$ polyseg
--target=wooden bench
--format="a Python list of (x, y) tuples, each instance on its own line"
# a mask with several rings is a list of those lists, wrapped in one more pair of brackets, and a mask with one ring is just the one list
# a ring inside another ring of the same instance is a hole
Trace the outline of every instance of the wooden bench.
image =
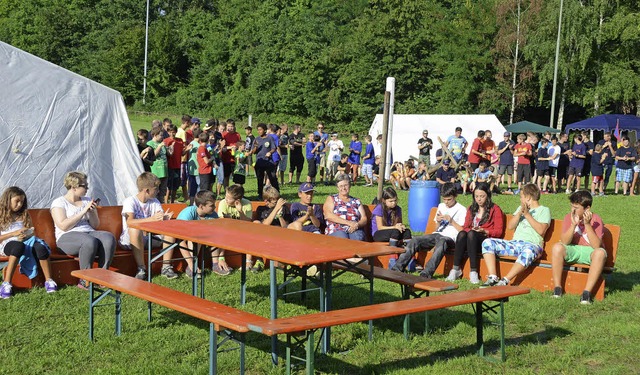
[[(239, 344), (240, 354), (240, 374), (244, 374), (245, 341), (244, 334), (249, 331), (248, 324), (261, 324), (268, 320), (260, 316), (197, 297), (165, 287), (108, 270), (97, 268), (92, 269), (76, 270), (71, 273), (75, 277), (84, 279), (90, 282), (89, 339), (93, 341), (94, 337), (94, 310), (105, 297), (114, 291), (115, 303), (115, 329), (118, 336), (121, 332), (121, 292), (204, 321), (209, 322), (209, 374), (217, 374), (217, 355), (218, 349), (226, 340), (218, 344), (218, 336), (231, 339)], [(96, 288), (95, 285), (102, 285), (102, 288)]]
[[(320, 329), (340, 325), (411, 314), (470, 304), (475, 304), (476, 342), (477, 354), (485, 358), (485, 352), (483, 334), (483, 313), (488, 312), (497, 313), (500, 330), (500, 360), (505, 361), (504, 307), (504, 303), (510, 297), (529, 293), (529, 289), (515, 286), (500, 286), (491, 288), (472, 290), (422, 298), (405, 300), (310, 314), (286, 318), (267, 320), (262, 320), (258, 323), (249, 322), (249, 328), (253, 331), (272, 336), (283, 334), (287, 335), (286, 350), (286, 361), (287, 375), (291, 372), (293, 352), (304, 347), (305, 355), (304, 359), (298, 358), (306, 363), (306, 374), (314, 374), (314, 332)], [(496, 302), (489, 306), (490, 301)]]
[[(513, 281), (514, 284), (529, 287), (541, 291), (553, 290), (553, 283), (551, 267), (552, 251), (554, 244), (560, 241), (563, 220), (553, 218), (544, 238), (544, 250), (542, 256), (537, 260)], [(589, 265), (583, 264), (565, 264), (563, 272), (563, 287), (566, 293), (578, 295), (582, 293), (588, 276)], [(602, 274), (609, 274), (615, 271), (615, 263), (620, 234), (620, 225), (605, 224), (604, 229), (603, 246), (607, 252), (607, 259)], [(445, 257), (435, 272), (447, 275), (453, 266), (453, 250), (446, 252)], [(510, 270), (516, 257), (498, 257), (497, 272), (503, 276)], [(601, 275), (592, 292), (595, 299), (600, 300), (604, 299), (605, 283), (605, 277)], [(433, 233), (436, 229), (436, 224), (433, 220), (438, 209), (432, 208), (425, 233)], [(419, 260), (424, 264), (429, 260), (432, 254), (431, 252), (419, 252)], [(479, 271), (481, 275), (487, 275), (486, 265), (482, 259)], [(463, 274), (468, 277), (470, 270), (468, 260), (463, 267)], [(514, 230), (506, 230), (504, 238), (510, 240), (513, 236)], [(512, 218), (512, 214), (506, 214), (505, 225)]]

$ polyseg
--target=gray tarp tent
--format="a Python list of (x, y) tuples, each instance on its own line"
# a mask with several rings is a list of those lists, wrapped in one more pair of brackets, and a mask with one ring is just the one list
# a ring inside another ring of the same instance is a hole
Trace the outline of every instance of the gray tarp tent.
[(554, 133), (560, 133), (560, 130), (545, 126), (535, 123), (527, 121), (520, 121), (504, 127), (509, 132), (516, 134), (521, 133), (525, 133), (530, 131), (536, 133), (543, 133), (547, 131)]
[(136, 193), (135, 179), (143, 170), (122, 97), (118, 92), (0, 41), (0, 86), (5, 91), (0, 97), (0, 166), (0, 189), (15, 185), (26, 191), (30, 208), (48, 208), (53, 200), (67, 191), (63, 186), (64, 175), (69, 171), (80, 170), (89, 176), (89, 196), (102, 199), (102, 205), (116, 205), (122, 203), (125, 197)]

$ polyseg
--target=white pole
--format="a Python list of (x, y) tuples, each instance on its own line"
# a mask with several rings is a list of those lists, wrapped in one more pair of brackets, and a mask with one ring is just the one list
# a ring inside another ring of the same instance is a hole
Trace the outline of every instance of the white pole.
[(554, 71), (553, 86), (550, 116), (550, 127), (558, 129), (558, 127), (554, 124), (556, 92), (557, 83), (558, 67), (560, 50), (561, 34), (563, 6), (563, 0), (561, 0), (560, 3), (557, 38), (555, 56)]
[(248, 126), (252, 127), (252, 116), (253, 115), (249, 114), (248, 122)]
[(386, 91), (390, 92), (389, 110), (388, 133), (382, 137), (386, 137), (385, 142), (387, 146), (386, 150), (385, 173), (385, 179), (389, 179), (390, 176), (392, 147), (393, 120), (394, 110), (395, 84), (395, 77), (387, 77), (386, 84)]
[(147, 72), (148, 50), (148, 43), (149, 21), (149, 0), (146, 0), (146, 16), (145, 39), (145, 46), (144, 57), (143, 90), (143, 104), (146, 104), (146, 98)]

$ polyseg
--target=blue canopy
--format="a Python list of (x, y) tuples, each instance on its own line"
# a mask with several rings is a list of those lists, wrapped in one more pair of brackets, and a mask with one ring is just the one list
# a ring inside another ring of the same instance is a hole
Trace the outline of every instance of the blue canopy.
[(633, 115), (605, 114), (566, 125), (565, 130), (566, 134), (571, 130), (601, 130), (610, 133), (616, 129), (616, 125), (619, 120), (619, 128), (620, 132), (625, 131), (640, 131), (640, 117)]

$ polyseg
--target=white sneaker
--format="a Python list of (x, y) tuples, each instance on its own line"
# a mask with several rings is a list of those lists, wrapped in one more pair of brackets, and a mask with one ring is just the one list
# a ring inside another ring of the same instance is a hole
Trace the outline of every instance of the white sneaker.
[(479, 276), (478, 272), (474, 271), (471, 271), (469, 277), (470, 282), (473, 284), (479, 284), (480, 282)]
[(452, 282), (458, 279), (462, 276), (462, 271), (460, 270), (452, 269), (446, 279), (446, 281)]

